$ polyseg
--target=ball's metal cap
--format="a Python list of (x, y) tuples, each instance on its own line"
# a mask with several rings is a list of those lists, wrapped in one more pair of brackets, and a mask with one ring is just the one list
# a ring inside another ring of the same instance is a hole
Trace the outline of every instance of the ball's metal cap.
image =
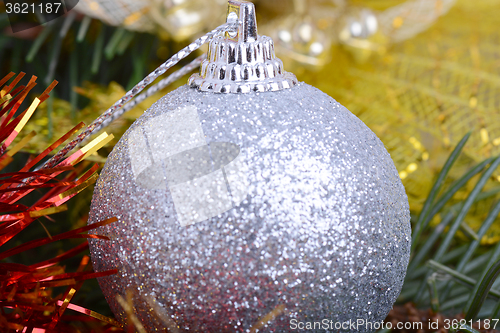
[(200, 73), (192, 75), (187, 83), (192, 87), (197, 88), (201, 91), (209, 91), (217, 93), (247, 93), (253, 91), (265, 92), (282, 90), (293, 87), (298, 83), (294, 74), (284, 71), (282, 61), (275, 56), (273, 40), (266, 36), (259, 36), (257, 30), (254, 3), (243, 1), (237, 1), (229, 0), (227, 22), (231, 23), (238, 22), (238, 30), (232, 33), (228, 32), (223, 36), (214, 37), (210, 42), (207, 57), (202, 63)]

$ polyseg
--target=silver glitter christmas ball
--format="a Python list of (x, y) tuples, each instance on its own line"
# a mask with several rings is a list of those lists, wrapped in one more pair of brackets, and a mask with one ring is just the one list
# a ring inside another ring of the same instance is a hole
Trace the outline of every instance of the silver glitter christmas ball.
[[(133, 291), (136, 314), (148, 331), (163, 330), (174, 325), (180, 332), (288, 332), (309, 325), (323, 332), (372, 332), (371, 325), (385, 318), (401, 290), (409, 258), (411, 236), (408, 201), (397, 171), (383, 144), (370, 129), (344, 107), (314, 87), (301, 83), (292, 88), (274, 92), (239, 94), (215, 94), (184, 86), (165, 96), (144, 113), (128, 130), (110, 154), (95, 188), (89, 222), (93, 223), (115, 216), (119, 222), (97, 229), (97, 233), (109, 236), (111, 241), (91, 240), (92, 262), (96, 271), (118, 268), (119, 274), (99, 279), (100, 285), (118, 319), (125, 322), (127, 317), (115, 297)], [(344, 323), (357, 322), (356, 330)], [(366, 325), (358, 326), (362, 319)]]
[(379, 327), (401, 290), (409, 258), (411, 233), (407, 197), (392, 160), (379, 139), (356, 117), (326, 94), (304, 83), (298, 84), (294, 75), (284, 71), (282, 62), (275, 58), (272, 39), (257, 34), (253, 4), (248, 2), (229, 0), (228, 21), (238, 22), (238, 32), (213, 38), (199, 74), (192, 75), (188, 84), (162, 98), (143, 114), (127, 131), (110, 154), (95, 188), (89, 224), (117, 216), (118, 222), (99, 228), (97, 233), (109, 236), (112, 241), (92, 240), (90, 244), (94, 269), (100, 271), (118, 268), (118, 274), (98, 280), (118, 320), (126, 323), (127, 317), (115, 297), (132, 291), (135, 314), (148, 331), (215, 332), (286, 332), (301, 329), (330, 332), (371, 332)]

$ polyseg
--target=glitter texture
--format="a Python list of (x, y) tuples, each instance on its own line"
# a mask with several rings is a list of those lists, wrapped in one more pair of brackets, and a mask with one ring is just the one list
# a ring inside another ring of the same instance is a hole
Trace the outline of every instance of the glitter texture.
[[(116, 216), (119, 222), (98, 229), (97, 233), (110, 236), (111, 241), (91, 240), (92, 259), (95, 271), (119, 268), (118, 275), (99, 279), (100, 286), (117, 318), (125, 323), (126, 316), (114, 297), (133, 290), (136, 313), (149, 333), (175, 326), (182, 332), (292, 332), (290, 321), (307, 322), (327, 320), (332, 323), (361, 319), (372, 322), (384, 320), (400, 292), (409, 260), (411, 235), (408, 200), (394, 164), (382, 143), (370, 129), (344, 107), (314, 87), (301, 83), (292, 88), (277, 92), (219, 95), (183, 86), (159, 100), (132, 125), (110, 154), (94, 191), (89, 224)], [(375, 330), (359, 327), (340, 331), (370, 332)], [(338, 332), (334, 327), (315, 331)]]

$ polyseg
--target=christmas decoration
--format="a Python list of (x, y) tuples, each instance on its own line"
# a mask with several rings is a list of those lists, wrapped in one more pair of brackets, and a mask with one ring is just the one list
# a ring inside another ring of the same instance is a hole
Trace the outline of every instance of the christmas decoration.
[(271, 21), (265, 28), (277, 42), (277, 52), (285, 58), (298, 62), (299, 66), (308, 65), (314, 67), (322, 67), (331, 62), (331, 44), (339, 44), (349, 51), (357, 61), (366, 61), (375, 53), (385, 53), (390, 45), (409, 39), (428, 28), (441, 16), (447, 13), (456, 0), (411, 0), (379, 10), (374, 10), (368, 7), (374, 3), (360, 1), (353, 3), (344, 0), (321, 2), (323, 1), (294, 0), (273, 2), (272, 6), (277, 6), (282, 8), (288, 4), (293, 3), (293, 12)]
[[(109, 156), (95, 190), (89, 217), (89, 225), (116, 215), (118, 223), (98, 229), (98, 233), (110, 237), (111, 242), (93, 241), (90, 247), (95, 271), (118, 269), (118, 275), (100, 278), (100, 285), (118, 319), (124, 323), (134, 313), (136, 325), (150, 331), (168, 329), (184, 331), (245, 332), (260, 330), (288, 331), (296, 322), (330, 320), (329, 325), (362, 319), (367, 323), (383, 320), (400, 292), (409, 258), (410, 240), (409, 208), (405, 192), (391, 158), (378, 138), (357, 118), (337, 102), (314, 87), (298, 82), (293, 74), (285, 72), (281, 61), (275, 58), (272, 39), (257, 34), (253, 4), (230, 0), (224, 37), (212, 32), (207, 59), (202, 63), (200, 74), (191, 76), (189, 83), (160, 99), (130, 127)], [(156, 77), (156, 70), (103, 114), (108, 118)], [(159, 74), (180, 58), (200, 46), (194, 43), (157, 70)], [(133, 303), (122, 310), (124, 294)], [(354, 331), (369, 332), (376, 328), (359, 327)]]
[[(82, 288), (83, 281), (116, 273), (114, 269), (96, 273), (91, 271), (88, 256), (82, 256), (76, 272), (67, 272), (62, 262), (72, 258), (87, 249), (87, 242), (83, 243), (49, 258), (42, 258), (38, 255), (33, 256), (32, 250), (49, 246), (61, 240), (89, 238), (98, 239), (107, 239), (106, 237), (83, 233), (115, 221), (114, 217), (93, 225), (75, 229), (61, 234), (20, 242), (31, 225), (42, 217), (46, 217), (68, 210), (66, 203), (84, 189), (95, 182), (97, 178), (97, 164), (91, 165), (86, 172), (83, 172), (87, 165), (77, 166), (82, 161), (105, 144), (111, 136), (103, 135), (72, 154), (53, 168), (36, 167), (43, 159), (66, 140), (85, 125), (80, 123), (37, 156), (33, 156), (16, 172), (4, 171), (12, 165), (16, 156), (37, 134), (33, 131), (23, 137), (19, 135), (39, 105), (46, 100), (57, 82), (53, 82), (39, 97), (34, 99), (27, 109), (18, 113), (23, 102), (36, 84), (36, 77), (32, 77), (26, 86), (16, 87), (25, 74), (16, 75), (12, 72), (0, 81), (0, 170), (4, 172), (0, 174), (0, 246), (4, 249), (0, 253), (0, 305), (2, 309), (0, 324), (1, 332), (74, 332), (74, 328), (67, 324), (68, 318), (77, 321), (82, 321), (105, 324), (99, 332), (117, 332), (116, 328), (120, 326), (116, 321), (73, 303), (74, 296)], [(21, 254), (30, 258), (30, 264), (17, 262)], [(69, 309), (86, 315), (82, 316), (68, 315)], [(53, 290), (58, 287), (63, 287), (57, 294)], [(38, 192), (43, 192), (38, 196), (34, 196)], [(16, 247), (10, 244), (15, 241)]]

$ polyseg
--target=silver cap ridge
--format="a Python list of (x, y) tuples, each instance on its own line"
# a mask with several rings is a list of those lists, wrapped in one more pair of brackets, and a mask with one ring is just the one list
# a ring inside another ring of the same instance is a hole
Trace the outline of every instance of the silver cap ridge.
[(269, 91), (277, 91), (290, 88), (297, 84), (297, 80), (294, 74), (284, 71), (282, 61), (275, 56), (273, 40), (266, 36), (258, 36), (257, 29), (255, 11), (253, 3), (245, 1), (228, 0), (227, 23), (239, 21), (238, 31), (233, 33), (227, 33), (223, 36), (214, 37), (209, 44), (207, 59), (202, 62), (199, 74), (194, 74), (189, 78), (188, 83), (191, 87), (207, 92), (224, 93), (248, 93), (252, 91), (264, 92)]

